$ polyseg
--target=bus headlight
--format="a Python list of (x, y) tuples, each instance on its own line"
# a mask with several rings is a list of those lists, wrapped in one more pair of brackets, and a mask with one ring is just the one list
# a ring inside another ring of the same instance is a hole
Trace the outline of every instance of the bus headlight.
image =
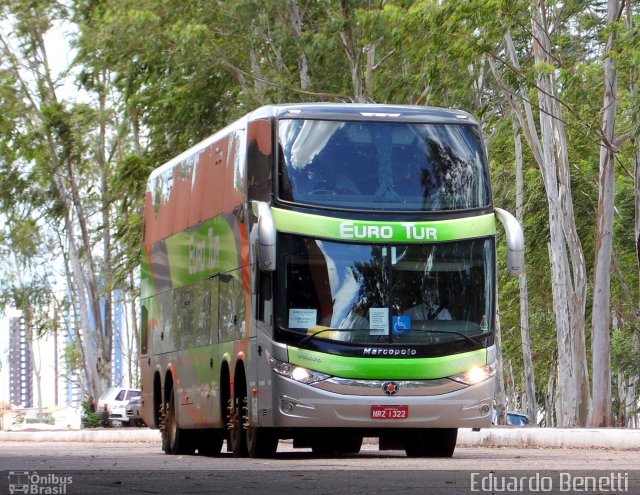
[(468, 385), (474, 385), (486, 380), (494, 376), (496, 372), (496, 362), (495, 362), (483, 367), (475, 367), (463, 373), (451, 376), (449, 378), (455, 381)]
[(281, 375), (301, 383), (309, 384), (324, 380), (330, 377), (329, 375), (298, 366), (289, 364), (291, 363), (279, 361), (268, 354), (268, 359), (274, 372)]

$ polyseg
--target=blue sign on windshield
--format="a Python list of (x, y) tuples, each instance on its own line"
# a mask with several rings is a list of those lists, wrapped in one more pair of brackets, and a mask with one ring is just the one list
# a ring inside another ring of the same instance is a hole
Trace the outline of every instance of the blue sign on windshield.
[(393, 334), (409, 334), (410, 332), (411, 319), (410, 316), (393, 316)]

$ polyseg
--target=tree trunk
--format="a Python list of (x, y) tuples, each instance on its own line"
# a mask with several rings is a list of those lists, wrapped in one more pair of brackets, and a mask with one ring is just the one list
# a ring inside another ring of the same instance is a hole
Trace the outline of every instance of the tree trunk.
[[(636, 253), (638, 265), (638, 278), (640, 286), (640, 139), (635, 133), (633, 139), (634, 189), (634, 203), (635, 207), (634, 226)], [(640, 428), (640, 410), (636, 393), (637, 385), (640, 381), (640, 375), (632, 375), (629, 378), (626, 406), (628, 410), (627, 414), (628, 422), (631, 428)], [(638, 71), (636, 66), (633, 66), (631, 70), (630, 96), (632, 101), (636, 101), (637, 97), (637, 85)], [(631, 2), (627, 2), (627, 26), (630, 32), (634, 29), (633, 17), (631, 7)], [(632, 115), (633, 128), (637, 128), (638, 124), (638, 110), (636, 106)], [(640, 350), (640, 345), (636, 336), (634, 336), (633, 343), (635, 351)], [(640, 318), (640, 300), (636, 306), (636, 316)]]
[[(520, 290), (520, 319), (521, 341), (523, 357), (526, 397), (525, 412), (533, 424), (537, 424), (537, 406), (534, 369), (532, 359), (532, 347), (530, 335), (529, 320), (529, 307), (528, 284), (525, 268), (519, 278)], [(523, 227), (524, 205), (524, 178), (522, 149), (520, 129), (516, 119), (513, 122), (516, 168), (516, 218)]]
[[(640, 281), (640, 139), (636, 133), (633, 138), (634, 187), (634, 203), (635, 207), (634, 226), (636, 253), (638, 263), (639, 277)], [(631, 68), (630, 81), (630, 99), (635, 102), (638, 94), (637, 87), (638, 70), (635, 65)], [(630, 32), (634, 29), (633, 17), (631, 9), (631, 2), (627, 2), (627, 27)], [(636, 106), (632, 115), (632, 128), (637, 128), (638, 124), (638, 117), (639, 113)], [(637, 306), (637, 316), (640, 316), (640, 301)]]
[[(130, 303), (130, 311), (132, 328), (133, 340), (134, 353), (139, 358), (139, 351), (141, 348), (140, 334), (138, 326), (138, 321), (137, 316), (138, 312), (136, 304), (136, 298), (132, 296)], [(140, 363), (138, 358), (137, 358), (133, 360), (134, 362), (134, 372), (133, 372), (135, 380), (131, 382), (132, 384), (136, 381), (139, 376), (139, 367)], [(132, 288), (136, 287), (133, 274), (132, 272), (130, 275), (130, 284)]]
[[(540, 108), (540, 138), (537, 130), (533, 112), (525, 87), (521, 86), (518, 92), (521, 102), (517, 101), (497, 73), (494, 61), (491, 66), (516, 115), (541, 171), (547, 196), (550, 231), (550, 250), (552, 289), (557, 330), (558, 358), (558, 380), (557, 387), (558, 413), (557, 422), (562, 427), (581, 426), (586, 423), (590, 400), (587, 367), (584, 322), (586, 291), (586, 269), (582, 247), (578, 236), (573, 208), (566, 136), (561, 108), (555, 97), (557, 83), (553, 73), (538, 75), (536, 87)], [(546, 8), (543, 0), (539, 1), (533, 12), (533, 55), (536, 63), (554, 66), (546, 18)], [(511, 37), (508, 32), (505, 41), (509, 55), (515, 68), (519, 71), (519, 65)]]
[(513, 370), (512, 361), (509, 359), (506, 366), (507, 372), (507, 377), (505, 386), (506, 390), (506, 398), (507, 410), (519, 410), (519, 403), (521, 402), (515, 387), (515, 380)]
[(545, 397), (545, 426), (550, 428), (556, 426), (555, 419), (556, 393), (555, 387), (556, 369), (556, 365), (555, 361), (556, 357), (556, 353), (553, 353), (553, 359), (549, 375)]
[(87, 289), (81, 263), (75, 241), (73, 225), (67, 213), (66, 218), (66, 235), (69, 248), (70, 274), (68, 278), (70, 284), (74, 286), (74, 292), (76, 299), (72, 301), (73, 306), (79, 309), (79, 317), (76, 321), (78, 335), (82, 336), (81, 344), (84, 350), (83, 354), (89, 395), (97, 402), (103, 391), (104, 387), (102, 383), (98, 365), (98, 358), (99, 352), (95, 328), (91, 328), (89, 324), (89, 313), (87, 297)]
[[(616, 37), (616, 30), (612, 29), (607, 40), (605, 51), (607, 55), (604, 66), (604, 90), (602, 136), (600, 147), (600, 165), (598, 214), (596, 238), (595, 268), (592, 320), (592, 351), (593, 397), (590, 427), (611, 426), (611, 400), (610, 309), (611, 260), (613, 241), (614, 191), (615, 179), (615, 157), (614, 144), (617, 102), (617, 73), (616, 58), (611, 55)], [(607, 26), (612, 28), (618, 19), (622, 9), (619, 0), (608, 0), (607, 15)]]
[(498, 302), (496, 299), (495, 337), (497, 367), (496, 380), (495, 400), (496, 420), (496, 424), (501, 425), (506, 424), (506, 392), (504, 376), (504, 365), (502, 349), (501, 329), (498, 306)]
[(375, 43), (367, 44), (366, 50), (367, 58), (365, 74), (365, 86), (364, 95), (365, 99), (369, 101), (373, 101), (373, 95), (374, 75), (375, 67), (376, 51), (377, 47)]
[(102, 360), (107, 364), (102, 379), (106, 389), (112, 385), (112, 368), (111, 364), (113, 347), (113, 319), (112, 315), (113, 307), (112, 284), (110, 278), (113, 271), (112, 263), (111, 222), (111, 199), (109, 189), (110, 175), (109, 162), (106, 149), (107, 131), (107, 123), (104, 117), (107, 113), (107, 96), (104, 88), (108, 88), (108, 74), (103, 71), (101, 75), (102, 79), (98, 92), (100, 109), (99, 138), (98, 150), (96, 160), (100, 168), (101, 210), (102, 224), (101, 228), (102, 240), (102, 261), (100, 269), (96, 266), (97, 272), (101, 274), (101, 285), (108, 288), (98, 295), (98, 301), (94, 302), (100, 310), (102, 301), (103, 317), (102, 326), (97, 327), (104, 334), (104, 345), (102, 349)]
[(344, 29), (339, 33), (342, 44), (349, 63), (350, 69), (353, 93), (353, 98), (355, 102), (364, 103), (363, 84), (360, 64), (361, 62), (361, 52), (358, 48), (357, 43), (357, 37), (354, 31), (352, 15), (350, 3), (346, 0), (341, 0), (341, 12), (344, 25)]
[(299, 0), (288, 0), (288, 15), (292, 28), (296, 42), (300, 52), (298, 59), (298, 67), (299, 71), (300, 87), (302, 90), (306, 90), (310, 86), (311, 80), (308, 61), (302, 42), (302, 38), (304, 15), (304, 11), (300, 9), (300, 4)]

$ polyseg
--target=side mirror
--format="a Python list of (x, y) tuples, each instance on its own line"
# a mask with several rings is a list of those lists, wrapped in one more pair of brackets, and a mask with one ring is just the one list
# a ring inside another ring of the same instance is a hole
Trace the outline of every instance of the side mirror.
[(271, 209), (268, 203), (262, 202), (258, 202), (258, 253), (258, 262), (260, 270), (267, 271), (275, 271), (276, 265), (276, 229)]
[(507, 242), (507, 273), (510, 275), (521, 275), (524, 271), (525, 264), (524, 255), (524, 237), (522, 229), (519, 223), (513, 215), (503, 209), (495, 208), (496, 215), (502, 224), (505, 230)]

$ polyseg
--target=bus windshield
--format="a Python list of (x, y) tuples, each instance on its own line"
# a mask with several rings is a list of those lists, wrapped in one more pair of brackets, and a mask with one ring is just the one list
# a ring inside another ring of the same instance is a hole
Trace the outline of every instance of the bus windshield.
[(489, 183), (484, 151), (478, 128), (472, 125), (363, 122), (291, 119), (284, 119), (279, 122), (279, 199), (301, 204), (350, 210), (421, 211), (440, 211), (478, 208), (490, 206)]
[(340, 342), (414, 344), (447, 343), (492, 332), (494, 261), (494, 242), (491, 238), (468, 240), (449, 243), (404, 245), (349, 244), (282, 234), (279, 239), (279, 262), (283, 268), (278, 275), (279, 292), (277, 322), (279, 328)]

